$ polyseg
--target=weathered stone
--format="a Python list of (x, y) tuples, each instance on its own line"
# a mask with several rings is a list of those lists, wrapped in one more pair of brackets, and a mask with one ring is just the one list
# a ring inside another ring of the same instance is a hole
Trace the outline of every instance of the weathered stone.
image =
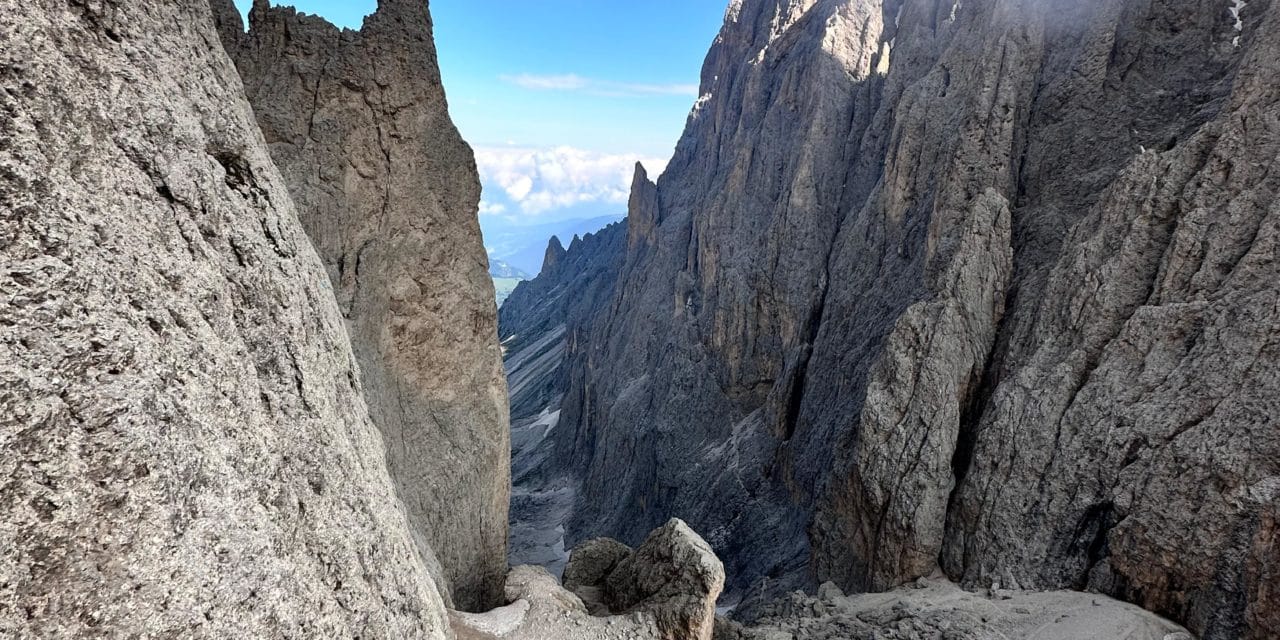
[(619, 263), (626, 247), (627, 224), (615, 223), (593, 234), (574, 239), (561, 257), (562, 244), (554, 238), (546, 250), (550, 265), (537, 279), (521, 283), (501, 307), (499, 325), (511, 398), (513, 491), (510, 511), (512, 524), (509, 557), (511, 565), (540, 564), (557, 574), (566, 562), (564, 524), (574, 500), (578, 481), (561, 465), (549, 462), (554, 456), (555, 440), (549, 437), (558, 426), (562, 397), (569, 386), (570, 374), (586, 375), (567, 366), (566, 355), (569, 349), (584, 350), (597, 310), (612, 297)]
[(577, 587), (602, 587), (611, 573), (618, 567), (619, 563), (631, 556), (634, 552), (631, 548), (615, 540), (607, 538), (599, 538), (584, 542), (573, 549), (563, 575), (562, 582), (567, 589), (575, 591)]
[(657, 640), (662, 637), (653, 617), (641, 614), (624, 616), (595, 617), (591, 615), (578, 597), (561, 586), (556, 579), (542, 567), (520, 566), (510, 572), (506, 585), (506, 596), (513, 603), (504, 608), (482, 614), (451, 614), (451, 623), (458, 640), (545, 640), (553, 638), (560, 640)]
[(0, 16), (0, 332), (0, 634), (10, 638), (131, 637), (236, 638), (447, 638), (445, 611), (391, 483), (380, 436), (362, 399), (358, 370), (325, 269), (299, 225), (289, 193), (266, 150), (235, 70), (219, 46), (206, 0), (34, 1), (7, 4)]
[(546, 273), (551, 277), (558, 269), (561, 261), (567, 252), (558, 237), (552, 236), (548, 243), (548, 246), (545, 253), (540, 273)]
[(300, 218), (325, 263), (350, 330), (372, 416), (384, 435), (391, 472), (422, 546), (435, 548), (444, 570), (441, 588), (457, 607), (475, 610), (498, 604), (506, 571), (507, 513), (510, 487), (507, 400), (496, 336), (496, 307), (477, 220), (479, 186), (473, 153), (452, 124), (440, 79), (426, 0), (381, 0), (360, 31), (341, 30), (319, 18), (257, 0), (250, 15), (250, 31), (243, 34), (236, 17), (223, 20), (222, 39), (237, 63), (259, 123), (298, 207)]
[(607, 604), (613, 612), (644, 612), (654, 616), (664, 640), (710, 640), (714, 626), (715, 606), (725, 582), (724, 568), (707, 543), (680, 520), (674, 519), (665, 526), (655, 531), (631, 554), (624, 557), (608, 575), (604, 584)]

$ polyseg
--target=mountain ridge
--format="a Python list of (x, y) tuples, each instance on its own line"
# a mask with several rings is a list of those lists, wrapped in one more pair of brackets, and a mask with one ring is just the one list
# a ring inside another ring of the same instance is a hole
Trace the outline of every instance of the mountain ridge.
[[(1263, 576), (1273, 575), (1275, 494), (1267, 490), (1280, 447), (1273, 420), (1278, 375), (1266, 363), (1276, 329), (1264, 312), (1276, 294), (1270, 256), (1278, 214), (1266, 198), (1276, 142), (1271, 89), (1277, 7), (1250, 2), (1236, 20), (1212, 2), (1097, 0), (1061, 8), (1045, 1), (744, 1), (732, 3), (703, 71), (701, 94), (672, 162), (656, 184), (638, 171), (630, 205), (627, 249), (600, 277), (613, 283), (614, 294), (571, 322), (581, 328), (563, 355), (557, 423), (528, 477), (531, 487), (563, 475), (577, 489), (567, 522), (567, 543), (604, 532), (628, 543), (666, 516), (679, 515), (705, 534), (727, 566), (730, 593), (809, 587), (828, 579), (852, 590), (883, 590), (941, 570), (967, 587), (1084, 588), (1112, 594), (1177, 620), (1207, 638), (1266, 637), (1278, 626)], [(1233, 389), (1229, 419), (1215, 389)], [(1244, 449), (1219, 440), (1224, 433), (1253, 443)]]

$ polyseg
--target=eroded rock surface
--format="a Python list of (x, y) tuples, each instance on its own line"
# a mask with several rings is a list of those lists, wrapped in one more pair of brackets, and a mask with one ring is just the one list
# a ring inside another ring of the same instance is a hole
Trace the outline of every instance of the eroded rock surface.
[(602, 588), (610, 574), (618, 567), (620, 563), (633, 555), (634, 550), (618, 541), (608, 538), (597, 538), (583, 543), (573, 549), (561, 580), (567, 589), (577, 592), (579, 588)]
[(604, 593), (610, 610), (624, 612), (645, 612), (654, 616), (665, 640), (709, 640), (713, 629), (716, 602), (724, 587), (725, 579), (724, 568), (707, 543), (680, 520), (675, 519), (651, 533), (635, 552), (621, 559), (604, 579)]
[(127, 637), (242, 638), (447, 638), (445, 611), (387, 472), (382, 440), (365, 407), (355, 359), (323, 265), (302, 230), (286, 187), (267, 152), (233, 65), (220, 49), (207, 0), (34, 1), (8, 4), (0, 15), (0, 375), (0, 634), (8, 638)]
[(381, 0), (360, 31), (340, 30), (322, 19), (256, 0), (246, 35), (229, 0), (212, 0), (220, 12), (224, 44), (235, 59), (259, 123), (299, 210), (300, 218), (326, 266), (351, 333), (371, 413), (384, 435), (391, 472), (422, 546), (434, 548), (443, 567), (442, 588), (457, 607), (478, 610), (499, 602), (505, 572), (509, 490), (509, 434), (507, 398), (496, 337), (496, 308), (477, 219), (479, 185), (473, 153), (451, 122), (438, 68), (426, 0)]

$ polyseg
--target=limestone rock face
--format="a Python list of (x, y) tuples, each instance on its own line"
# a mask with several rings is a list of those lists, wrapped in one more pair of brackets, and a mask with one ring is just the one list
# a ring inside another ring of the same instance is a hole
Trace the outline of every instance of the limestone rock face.
[(662, 637), (654, 617), (642, 614), (594, 617), (575, 594), (563, 588), (554, 577), (542, 567), (525, 565), (514, 568), (508, 577), (505, 594), (512, 604), (481, 614), (451, 613), (451, 624), (458, 640), (635, 640), (658, 640)]
[(325, 264), (350, 331), (372, 416), (384, 435), (391, 472), (421, 545), (434, 548), (444, 569), (442, 588), (461, 609), (480, 609), (499, 603), (506, 568), (507, 516), (510, 486), (507, 394), (496, 337), (496, 307), (477, 219), (479, 184), (473, 153), (451, 122), (439, 75), (427, 3), (423, 0), (381, 0), (360, 31), (340, 30), (323, 20), (258, 0), (250, 14), (250, 30), (243, 34), (236, 17), (223, 20), (222, 39), (236, 61), (259, 123), (296, 204), (303, 224)]
[(329, 278), (297, 219), (287, 187), (270, 159), (231, 61), (221, 52), (207, 0), (35, 1), (8, 4), (0, 15), (0, 376), (0, 547), (0, 636), (18, 638), (115, 637), (253, 638), (447, 638), (446, 614), (387, 471), (382, 441), (362, 398), (359, 373)]
[[(998, 581), (1034, 586), (1071, 585), (1112, 593), (1184, 622), (1204, 638), (1273, 637), (1279, 632), (1273, 587), (1260, 581), (1279, 553), (1270, 519), (1280, 501), (1280, 308), (1280, 204), (1276, 199), (1280, 178), (1280, 4), (1258, 5), (1244, 14), (1248, 24), (1237, 47), (1228, 31), (1206, 57), (1205, 66), (1230, 61), (1222, 79), (1197, 107), (1210, 118), (1189, 117), (1162, 146), (1146, 140), (1139, 152), (1120, 163), (1116, 175), (1063, 238), (1063, 249), (1046, 266), (1044, 279), (1028, 276), (1017, 286), (1003, 338), (988, 364), (987, 382), (961, 435), (966, 441), (967, 471), (960, 474), (942, 554), (945, 568), (970, 583)], [(1173, 2), (1178, 14), (1157, 5), (1154, 17), (1171, 20), (1169, 31), (1147, 35), (1148, 46), (1179, 42), (1184, 28), (1214, 34), (1218, 16)], [(1183, 81), (1181, 69), (1139, 56), (1129, 71), (1151, 80)], [(1049, 171), (1047, 164), (1028, 163), (1027, 176)]]
[(848, 589), (884, 590), (941, 569), (964, 586), (1099, 590), (1169, 616), (1206, 638), (1268, 638), (1277, 634), (1273, 588), (1280, 449), (1276, 251), (1280, 4), (1147, 0), (734, 0), (704, 68), (701, 93), (672, 162), (656, 184), (638, 172), (631, 203), (628, 241), (613, 277), (613, 293), (565, 350), (566, 386), (544, 465), (577, 481), (567, 541), (608, 535), (630, 544), (673, 515), (688, 520), (725, 560), (734, 593), (755, 582), (775, 590), (833, 580)]
[(883, 17), (878, 6), (826, 0), (795, 2), (747, 2), (734, 5), (703, 69), (702, 92), (673, 158), (656, 186), (642, 170), (637, 172), (628, 223), (631, 227), (613, 298), (604, 305), (587, 338), (571, 344), (569, 380), (556, 437), (556, 466), (575, 470), (583, 484), (568, 527), (570, 543), (589, 536), (610, 535), (632, 545), (673, 516), (684, 519), (716, 548), (736, 589), (768, 574), (798, 587), (807, 564), (806, 513), (783, 481), (787, 462), (777, 454), (788, 434), (783, 422), (795, 410), (786, 400), (803, 376), (805, 357), (820, 315), (823, 290), (819, 282), (841, 214), (839, 191), (849, 169), (844, 140), (859, 137), (873, 116), (875, 74)]
[(542, 271), (537, 278), (520, 283), (499, 312), (499, 335), (506, 351), (505, 364), (510, 389), (512, 422), (516, 424), (550, 406), (557, 406), (568, 385), (564, 363), (564, 352), (567, 342), (577, 343), (586, 339), (597, 312), (612, 296), (620, 259), (624, 253), (628, 224), (620, 222), (580, 238), (575, 236), (567, 251), (556, 236), (549, 241)]
[(513, 491), (511, 503), (511, 529), (509, 555), (511, 565), (538, 564), (557, 574), (567, 560), (563, 526), (574, 501), (578, 481), (571, 471), (556, 460), (556, 440), (550, 437), (558, 424), (564, 395), (570, 385), (571, 374), (580, 378), (589, 372), (570, 366), (567, 353), (584, 351), (600, 309), (612, 298), (628, 235), (626, 223), (615, 223), (596, 233), (574, 238), (566, 251), (557, 238), (548, 243), (547, 264), (537, 278), (521, 283), (501, 307), (499, 325), (511, 398)]

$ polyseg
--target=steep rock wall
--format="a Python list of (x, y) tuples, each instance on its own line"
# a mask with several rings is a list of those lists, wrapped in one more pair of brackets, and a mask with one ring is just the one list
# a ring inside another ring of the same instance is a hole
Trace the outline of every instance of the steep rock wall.
[[(593, 324), (593, 334), (568, 354), (573, 362), (557, 440), (560, 465), (578, 470), (584, 486), (569, 528), (571, 541), (597, 534), (610, 534), (632, 543), (671, 516), (684, 518), (716, 548), (735, 587), (761, 576), (796, 577), (806, 565), (805, 512), (790, 499), (776, 453), (786, 434), (780, 422), (790, 412), (785, 393), (803, 373), (803, 358), (823, 295), (819, 282), (840, 217), (839, 191), (848, 174), (846, 140), (859, 138), (873, 115), (882, 14), (859, 4), (829, 2), (747, 3), (733, 6), (703, 70), (702, 94), (672, 161), (657, 185), (638, 174), (630, 207), (628, 247), (614, 298)], [(831, 144), (802, 145), (811, 138)]]
[(384, 434), (390, 468), (422, 546), (435, 549), (444, 570), (442, 589), (457, 607), (477, 610), (498, 604), (506, 571), (507, 515), (510, 486), (507, 394), (496, 336), (496, 307), (477, 219), (479, 184), (473, 153), (451, 122), (439, 74), (428, 7), (424, 0), (381, 0), (360, 31), (340, 30), (324, 20), (258, 0), (251, 11), (247, 35), (229, 0), (216, 0), (224, 44), (237, 63), (259, 123), (298, 208), (300, 218), (326, 266), (351, 333), (372, 417)]
[(536, 279), (521, 283), (500, 309), (499, 326), (511, 399), (513, 489), (510, 512), (511, 528), (508, 556), (512, 565), (538, 564), (557, 574), (569, 557), (562, 526), (574, 499), (577, 481), (567, 469), (554, 462), (556, 441), (549, 437), (557, 425), (572, 371), (567, 356), (570, 349), (584, 351), (599, 309), (612, 299), (620, 265), (627, 243), (627, 224), (617, 222), (593, 234), (573, 238), (567, 251), (555, 236), (549, 241), (542, 271)]
[(382, 440), (365, 407), (356, 362), (325, 270), (298, 222), (288, 191), (266, 150), (235, 70), (221, 50), (206, 0), (74, 2), (36, 0), (10, 5), (0, 15), (0, 393), (0, 511), (0, 636), (30, 638), (96, 637), (287, 638), (344, 637), (447, 638), (445, 610), (387, 473)]
[(968, 585), (1098, 589), (1166, 614), (1209, 638), (1268, 637), (1276, 632), (1273, 575), (1277, 459), (1275, 203), (1270, 168), (1276, 162), (1275, 31), (1280, 8), (1263, 1), (1238, 5), (1186, 0), (1092, 0), (1067, 4), (1038, 0), (734, 1), (704, 69), (702, 91), (671, 165), (658, 182), (636, 181), (614, 296), (596, 309), (588, 338), (567, 348), (568, 378), (551, 466), (581, 479), (568, 538), (611, 535), (632, 543), (666, 517), (685, 517), (725, 560), (732, 590), (754, 583), (767, 589), (831, 579), (855, 589), (885, 589), (941, 568)]

